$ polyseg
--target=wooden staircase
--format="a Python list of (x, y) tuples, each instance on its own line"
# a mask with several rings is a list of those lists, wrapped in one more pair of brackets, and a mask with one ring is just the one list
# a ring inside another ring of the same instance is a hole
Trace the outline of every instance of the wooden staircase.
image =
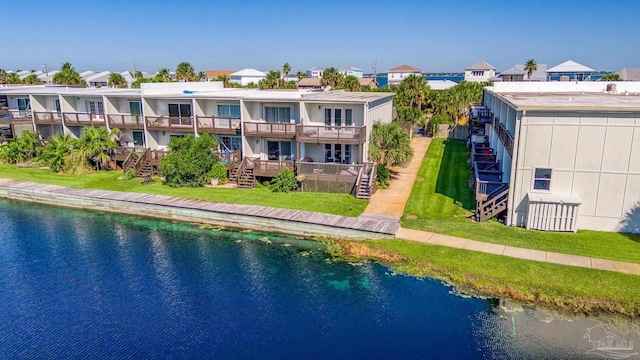
[(126, 172), (133, 167), (140, 154), (133, 151), (128, 154), (128, 155), (123, 162), (122, 167), (123, 172)]
[(149, 177), (153, 175), (153, 167), (152, 162), (150, 156), (150, 150), (148, 147), (138, 158), (133, 164), (130, 168), (134, 168), (136, 177)]
[(363, 199), (370, 199), (376, 189), (376, 163), (365, 163), (361, 168), (358, 174), (355, 186), (355, 194), (356, 198)]
[(509, 190), (509, 184), (504, 184), (488, 195), (487, 195), (485, 199), (481, 199), (477, 200), (477, 204), (475, 216), (476, 221), (482, 222), (490, 219), (507, 209)]
[(254, 165), (251, 159), (245, 157), (240, 163), (232, 165), (229, 178), (231, 182), (232, 181), (236, 182), (239, 188), (253, 188), (255, 184)]

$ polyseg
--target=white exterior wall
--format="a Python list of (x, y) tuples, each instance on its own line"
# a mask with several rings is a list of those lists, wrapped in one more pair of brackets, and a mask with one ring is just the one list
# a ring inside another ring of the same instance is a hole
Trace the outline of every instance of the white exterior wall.
[[(466, 81), (473, 82), (484, 82), (489, 80), (490, 78), (495, 77), (495, 70), (469, 70), (465, 70), (464, 80)], [(485, 72), (481, 76), (473, 75), (473, 71), (481, 71)]]
[(304, 125), (324, 125), (324, 113), (325, 109), (343, 109), (342, 116), (343, 125), (345, 120), (345, 109), (352, 109), (352, 118), (353, 126), (364, 126), (364, 112), (362, 104), (352, 104), (330, 103), (305, 103), (304, 110), (306, 117), (304, 117)]
[(577, 229), (585, 229), (611, 231), (640, 232), (640, 113), (556, 112), (534, 112), (530, 111), (523, 114), (520, 135), (520, 142), (518, 152), (518, 163), (515, 169), (512, 187), (514, 201), (510, 207), (511, 225), (525, 226), (527, 211), (527, 193), (538, 191), (533, 189), (534, 168), (552, 168), (550, 193), (578, 196), (582, 202), (578, 210)]
[(253, 83), (257, 85), (259, 81), (267, 77), (265, 76), (232, 76), (230, 80), (230, 82), (235, 83), (237, 83), (243, 86), (245, 86), (249, 84), (249, 83)]
[(416, 75), (420, 76), (422, 74), (418, 72), (389, 72), (387, 76), (388, 80), (388, 84), (397, 84), (401, 82), (406, 78), (411, 75)]

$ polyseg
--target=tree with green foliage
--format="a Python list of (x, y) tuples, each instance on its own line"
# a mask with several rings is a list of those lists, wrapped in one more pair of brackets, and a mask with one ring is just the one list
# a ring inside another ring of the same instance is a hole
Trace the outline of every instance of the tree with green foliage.
[(606, 74), (600, 78), (600, 81), (621, 81), (621, 78), (619, 74), (615, 73), (608, 73)]
[(97, 128), (91, 127), (84, 127), (81, 135), (75, 143), (76, 149), (87, 161), (92, 162), (95, 166), (96, 170), (104, 169), (108, 168), (108, 164), (111, 159), (109, 155), (112, 149), (116, 148), (118, 144), (115, 139), (121, 131), (116, 128), (109, 131), (105, 126)]
[(8, 74), (5, 69), (0, 69), (0, 84), (4, 84), (6, 83), (6, 79), (8, 75)]
[(299, 71), (296, 74), (296, 78), (297, 76), (298, 80), (302, 80), (300, 79), (305, 78), (307, 77), (307, 74)]
[(385, 124), (377, 122), (373, 124), (369, 146), (369, 160), (382, 164), (387, 168), (395, 166), (405, 166), (411, 159), (413, 155), (413, 151), (410, 145), (410, 141), (409, 134), (396, 122)]
[(16, 72), (12, 72), (7, 74), (4, 80), (4, 83), (9, 84), (19, 84), (22, 82), (19, 76)]
[(528, 76), (528, 80), (531, 81), (531, 77), (533, 73), (533, 72), (537, 71), (538, 68), (537, 63), (535, 59), (528, 59), (524, 66), (524, 70), (527, 74)]
[(210, 182), (210, 173), (213, 168), (214, 164), (220, 161), (218, 154), (214, 151), (219, 143), (206, 132), (196, 138), (193, 134), (189, 134), (181, 138), (175, 137), (170, 140), (167, 154), (161, 159), (159, 167), (161, 171), (165, 176), (164, 184), (174, 187), (200, 187)]
[(109, 87), (118, 88), (125, 88), (129, 87), (125, 79), (120, 73), (114, 72), (109, 75), (108, 81), (108, 85)]
[(283, 65), (282, 69), (283, 79), (284, 79), (288, 77), (291, 70), (291, 67), (289, 63), (287, 62), (284, 64)]
[(153, 79), (147, 78), (138, 78), (132, 82), (131, 87), (131, 88), (138, 89), (140, 88), (142, 83), (149, 83), (153, 82)]
[(43, 82), (35, 73), (31, 73), (23, 79), (22, 78), (22, 82), (23, 84), (32, 85), (38, 85), (43, 84)]
[(195, 70), (191, 64), (187, 62), (182, 62), (177, 65), (176, 70), (176, 80), (181, 81), (187, 81), (187, 82), (196, 80), (196, 77)]
[[(397, 108), (397, 122), (402, 123), (409, 124), (411, 129), (415, 128), (417, 126), (424, 126), (426, 115), (423, 111), (415, 107), (402, 106)], [(411, 138), (411, 132), (410, 135)]]
[(429, 87), (425, 77), (421, 75), (410, 75), (394, 88), (396, 95), (393, 100), (395, 107), (414, 107), (421, 110), (426, 103), (427, 94), (429, 93)]
[(50, 138), (48, 142), (44, 147), (39, 157), (40, 160), (50, 167), (51, 170), (55, 172), (59, 172), (63, 171), (65, 166), (64, 159), (68, 157), (74, 148), (75, 140), (68, 135), (58, 135)]
[(329, 87), (332, 89), (339, 89), (342, 83), (344, 76), (334, 67), (330, 67), (325, 69), (322, 76), (321, 83), (322, 87)]
[(61, 65), (60, 71), (55, 74), (52, 79), (53, 84), (76, 85), (87, 86), (86, 82), (69, 62), (66, 62)]
[(200, 70), (196, 76), (196, 80), (202, 82), (203, 82), (207, 80), (207, 76), (205, 72)]
[(278, 71), (269, 71), (264, 79), (259, 81), (258, 86), (261, 89), (273, 89), (282, 88), (283, 84), (283, 81), (281, 77), (281, 73)]
[(209, 179), (217, 179), (219, 185), (227, 184), (228, 180), (228, 170), (226, 165), (219, 161), (219, 162), (214, 163), (214, 164), (208, 175)]
[(358, 78), (352, 75), (345, 76), (341, 84), (341, 88), (347, 91), (355, 92), (360, 90), (360, 84)]
[(156, 74), (154, 78), (153, 77), (153, 82), (171, 82), (173, 81), (171, 77), (170, 70), (167, 68), (161, 68)]
[(230, 78), (228, 75), (222, 74), (215, 78), (215, 81), (219, 81), (222, 82), (224, 87), (226, 88), (230, 87)]
[(292, 169), (288, 168), (285, 168), (278, 173), (268, 185), (269, 189), (273, 192), (281, 192), (288, 193), (294, 191), (298, 189), (298, 183), (295, 175)]
[(13, 164), (26, 162), (39, 156), (42, 150), (38, 133), (25, 130), (19, 138), (6, 144), (0, 145), (0, 161)]

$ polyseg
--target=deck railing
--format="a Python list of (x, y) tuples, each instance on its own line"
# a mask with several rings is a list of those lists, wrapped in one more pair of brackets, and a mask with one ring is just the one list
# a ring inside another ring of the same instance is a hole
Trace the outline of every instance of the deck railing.
[(288, 123), (275, 123), (253, 122), (243, 122), (244, 126), (244, 136), (249, 137), (260, 137), (283, 138), (294, 138), (296, 134), (296, 125)]
[(197, 118), (197, 128), (199, 132), (209, 132), (217, 134), (227, 134), (231, 135), (240, 134), (241, 130), (241, 120), (240, 118), (208, 116), (202, 116), (198, 115)]
[(119, 161), (125, 160), (133, 151), (134, 153), (134, 149), (130, 147), (118, 147), (111, 149), (111, 156), (114, 160)]
[(105, 126), (105, 114), (80, 113), (67, 113), (66, 111), (63, 115), (65, 125), (70, 126)]
[(35, 119), (35, 123), (46, 124), (62, 124), (62, 113), (56, 112), (34, 112)]
[(155, 166), (159, 165), (160, 159), (166, 155), (166, 152), (163, 150), (150, 150), (149, 153), (149, 157), (148, 157), (151, 162), (151, 164)]
[(270, 160), (250, 159), (250, 163), (252, 164), (253, 170), (255, 176), (274, 177), (281, 171), (287, 168), (294, 170), (295, 165), (293, 160), (286, 160), (278, 161)]
[(300, 175), (317, 175), (321, 176), (350, 177), (357, 178), (360, 168), (364, 165), (360, 164), (351, 164), (329, 163), (309, 162), (299, 161), (297, 165), (297, 173)]
[(354, 144), (364, 144), (366, 137), (366, 128), (363, 126), (358, 127), (354, 126), (330, 126), (308, 125), (296, 125), (296, 138), (297, 142), (314, 143)]
[(498, 137), (498, 138), (507, 151), (509, 155), (513, 158), (513, 153), (514, 141), (513, 137), (500, 122), (498, 117), (494, 118), (492, 126)]
[(146, 116), (147, 129), (154, 130), (165, 130), (188, 131), (193, 131), (194, 124), (193, 118), (189, 117), (177, 117), (155, 116)]
[(109, 114), (108, 119), (110, 128), (127, 129), (143, 129), (144, 127), (143, 117), (141, 115), (121, 114)]
[(32, 114), (31, 110), (0, 110), (0, 115), (1, 119), (10, 120), (31, 120), (32, 116)]

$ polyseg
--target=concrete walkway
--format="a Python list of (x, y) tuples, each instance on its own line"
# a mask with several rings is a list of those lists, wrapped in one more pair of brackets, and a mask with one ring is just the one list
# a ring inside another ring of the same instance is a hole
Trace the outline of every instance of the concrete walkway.
[[(617, 261), (545, 251), (536, 250), (495, 244), (399, 227), (395, 234), (395, 238), (411, 241), (500, 255), (516, 258), (563, 265), (582, 267), (640, 275), (640, 264)], [(414, 151), (414, 157), (406, 168), (394, 168), (396, 175), (389, 188), (378, 190), (373, 196), (362, 216), (377, 216), (381, 218), (395, 219), (399, 220), (403, 213), (422, 161), (431, 141), (428, 137), (417, 136), (412, 139), (411, 146)]]
[(515, 247), (489, 243), (445, 235), (410, 229), (400, 227), (396, 233), (396, 238), (428, 244), (462, 249), (506, 256), (521, 259), (564, 265), (581, 267), (619, 272), (636, 275), (640, 275), (640, 264), (617, 261), (574, 255)]
[(395, 175), (390, 185), (387, 189), (379, 189), (372, 197), (367, 207), (363, 213), (367, 215), (380, 215), (397, 218), (398, 222), (403, 213), (422, 161), (431, 141), (431, 137), (418, 136), (414, 136), (411, 142), (411, 146), (414, 152), (414, 156), (406, 168), (399, 167), (393, 168)]

